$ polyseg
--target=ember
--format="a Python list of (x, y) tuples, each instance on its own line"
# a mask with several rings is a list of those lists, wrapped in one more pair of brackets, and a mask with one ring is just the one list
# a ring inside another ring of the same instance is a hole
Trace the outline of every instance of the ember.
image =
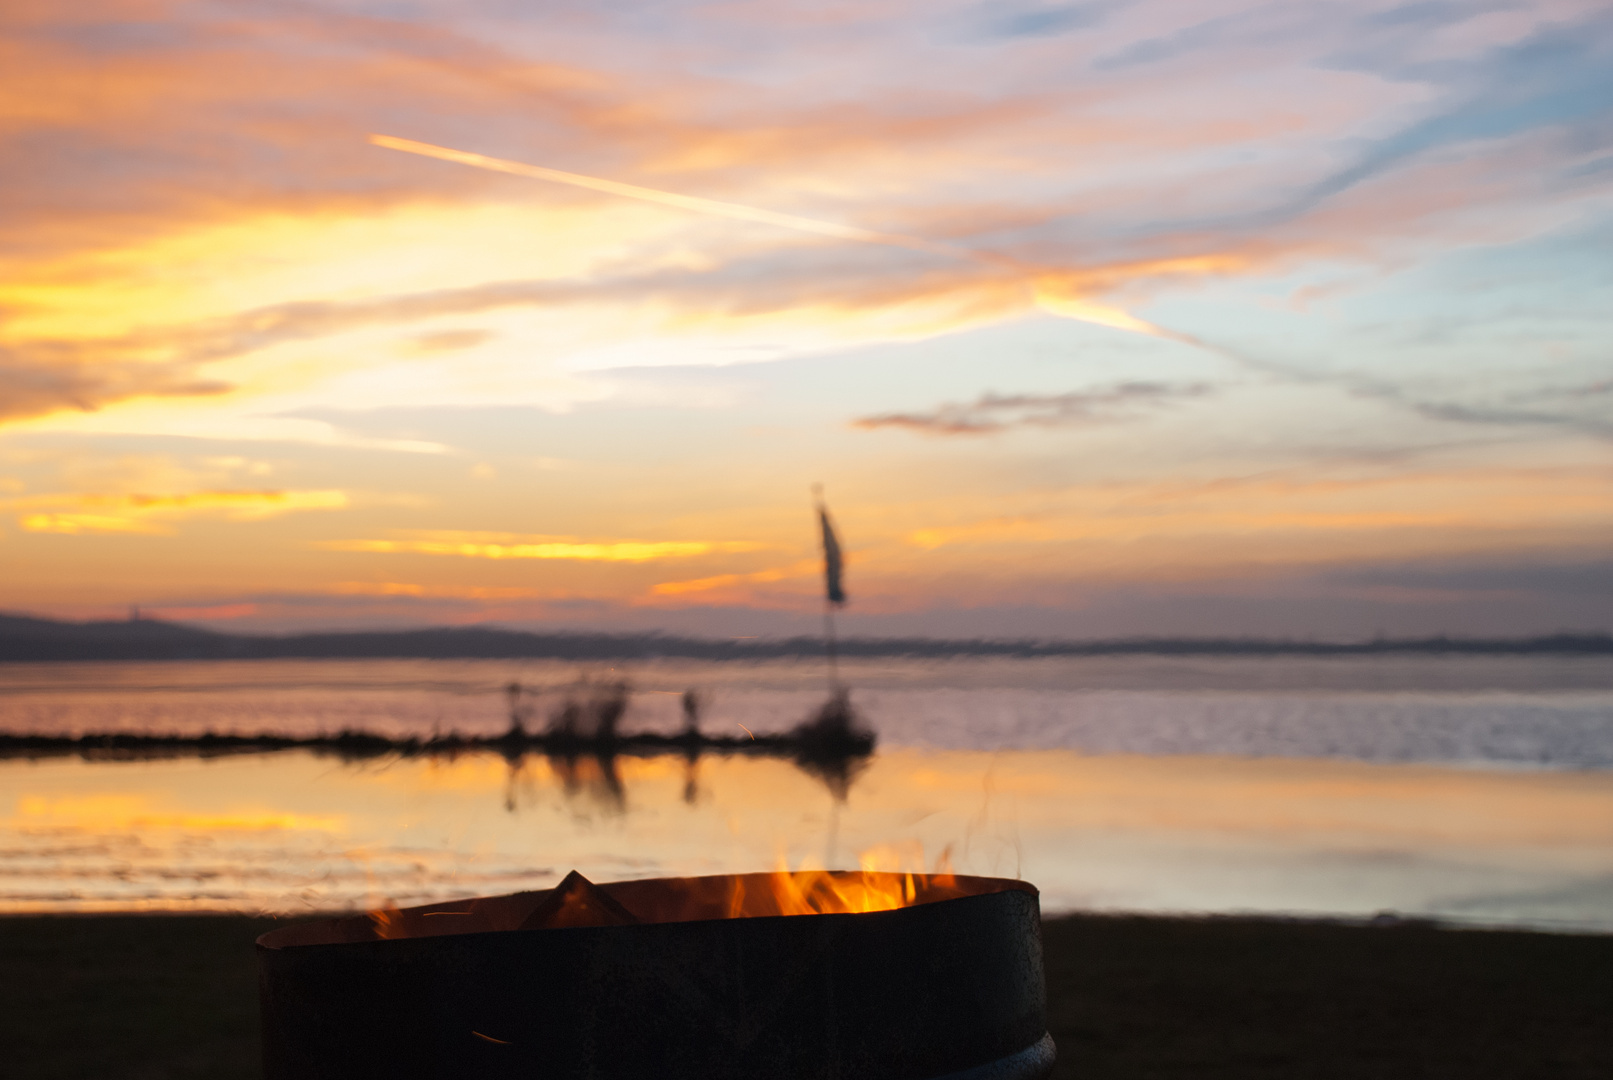
[(613, 1080), (643, 1077), (906, 1080), (1045, 1077), (1052, 1068), (1052, 1044), (1046, 1033), (1037, 893), (1026, 883), (999, 879), (869, 871), (804, 871), (598, 884), (572, 872), (556, 889), (301, 924), (266, 933), (259, 944), (267, 1080), (331, 1078), (566, 1077)]

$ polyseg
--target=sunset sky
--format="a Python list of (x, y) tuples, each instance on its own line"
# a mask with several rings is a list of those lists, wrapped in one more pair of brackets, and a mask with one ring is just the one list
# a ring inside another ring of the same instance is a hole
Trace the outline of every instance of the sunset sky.
[(982, 636), (1516, 634), (1613, 628), (1613, 18), (1606, 1), (1263, 3), (1223, 0), (512, 3), (507, 0), (9, 3), (0, 14), (0, 609), (73, 618), (121, 617), (127, 609), (239, 631), (474, 623), (750, 636), (813, 630), (822, 605), (810, 486), (822, 482), (849, 552), (847, 632)]

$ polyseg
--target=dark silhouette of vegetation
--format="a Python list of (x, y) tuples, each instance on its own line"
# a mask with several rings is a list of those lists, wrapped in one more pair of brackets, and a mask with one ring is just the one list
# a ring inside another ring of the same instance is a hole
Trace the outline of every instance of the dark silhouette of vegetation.
[(692, 690), (684, 695), (685, 726), (676, 733), (621, 732), (618, 725), (628, 706), (632, 688), (624, 681), (594, 682), (583, 680), (568, 689), (541, 732), (528, 731), (530, 691), (514, 682), (505, 688), (510, 710), (510, 727), (500, 735), (446, 735), (395, 737), (357, 730), (311, 735), (205, 733), (189, 735), (116, 732), (69, 735), (0, 733), (0, 760), (77, 756), (88, 761), (129, 761), (301, 751), (351, 762), (431, 757), (451, 759), (470, 754), (496, 754), (506, 759), (515, 775), (528, 755), (546, 756), (570, 795), (589, 788), (606, 806), (622, 806), (626, 795), (616, 767), (617, 757), (675, 755), (684, 758), (687, 770), (685, 798), (691, 802), (696, 798), (698, 761), (706, 753), (787, 759), (824, 782), (840, 801), (874, 750), (875, 734), (858, 721), (845, 690), (838, 690), (807, 720), (788, 732), (708, 735), (699, 729), (699, 697)]

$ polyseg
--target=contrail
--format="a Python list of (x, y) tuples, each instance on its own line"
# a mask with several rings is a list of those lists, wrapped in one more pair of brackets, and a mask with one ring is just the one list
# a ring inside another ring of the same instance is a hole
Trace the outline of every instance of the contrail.
[(902, 248), (1015, 271), (1032, 287), (1037, 307), (1049, 314), (1122, 330), (1178, 340), (1189, 340), (1123, 311), (1059, 287), (1059, 279), (1068, 277), (1067, 272), (1034, 267), (1000, 254), (791, 215), (745, 205), (680, 194), (493, 157), (384, 134), (370, 134), (368, 139), (373, 145), (483, 169), (573, 186), (711, 215), (756, 222), (845, 240)]
[(806, 218), (738, 204), (669, 192), (434, 145), (418, 141), (372, 133), (368, 139), (374, 145), (494, 171), (554, 182), (713, 215), (751, 221), (848, 240), (899, 247), (973, 261), (984, 258), (979, 253), (963, 248), (910, 237)]

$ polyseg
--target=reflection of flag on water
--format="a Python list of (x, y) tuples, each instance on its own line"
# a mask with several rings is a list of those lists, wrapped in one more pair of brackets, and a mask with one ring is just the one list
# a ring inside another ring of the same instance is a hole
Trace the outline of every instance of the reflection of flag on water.
[(843, 585), (843, 557), (841, 547), (826, 509), (820, 502), (818, 509), (821, 526), (824, 555), (827, 599), (832, 604), (843, 605), (847, 600)]

